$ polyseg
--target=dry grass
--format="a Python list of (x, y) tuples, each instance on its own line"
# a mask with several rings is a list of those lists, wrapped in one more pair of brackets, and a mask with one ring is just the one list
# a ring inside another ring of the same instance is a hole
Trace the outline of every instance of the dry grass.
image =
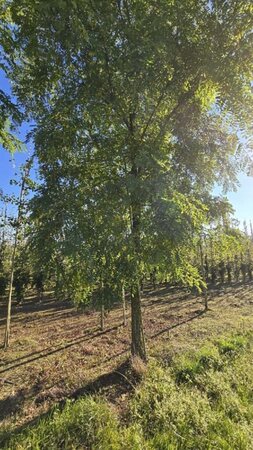
[[(2, 425), (15, 427), (27, 423), (50, 409), (55, 403), (72, 396), (76, 397), (85, 391), (102, 389), (119, 410), (123, 409), (128, 393), (123, 387), (124, 381), (122, 377), (122, 390), (115, 386), (115, 378), (104, 375), (117, 369), (129, 356), (130, 336), (130, 326), (122, 327), (122, 312), (120, 307), (115, 308), (106, 318), (106, 329), (103, 333), (99, 329), (99, 316), (97, 312), (78, 313), (69, 303), (56, 302), (51, 293), (41, 305), (33, 298), (29, 298), (23, 306), (14, 306), (13, 312), (11, 345), (7, 352), (0, 350), (0, 376), (1, 380), (0, 403), (0, 418)], [(161, 286), (156, 292), (146, 291), (143, 300), (143, 317), (149, 355), (161, 354), (169, 360), (174, 354), (184, 351), (199, 349), (205, 341), (225, 333), (252, 328), (253, 322), (253, 284), (234, 286), (212, 291), (209, 295), (210, 310), (205, 313), (201, 297), (195, 297), (183, 290), (171, 289)], [(2, 317), (0, 319), (0, 339), (3, 340), (5, 310), (1, 304)], [(133, 362), (139, 374), (143, 369), (139, 363)], [(100, 376), (102, 381), (93, 383)], [(2, 380), (7, 380), (14, 384), (8, 384)]]

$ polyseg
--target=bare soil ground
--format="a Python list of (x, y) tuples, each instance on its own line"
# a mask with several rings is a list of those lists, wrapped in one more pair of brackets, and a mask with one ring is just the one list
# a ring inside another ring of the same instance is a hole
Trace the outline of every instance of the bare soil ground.
[[(122, 324), (122, 313), (120, 305), (110, 312), (106, 319), (106, 329), (101, 332), (98, 312), (79, 312), (70, 303), (56, 301), (52, 293), (48, 293), (40, 304), (33, 295), (28, 297), (23, 305), (19, 306), (14, 303), (13, 311), (10, 348), (6, 351), (0, 348), (0, 429), (7, 427), (16, 428), (30, 422), (48, 411), (56, 403), (70, 397), (77, 397), (85, 393), (101, 391), (119, 410), (124, 409), (124, 405), (131, 389), (131, 383), (123, 374), (122, 368), (129, 354), (130, 340), (130, 322), (126, 328)], [(170, 358), (173, 354), (198, 348), (209, 339), (229, 332), (253, 329), (253, 283), (219, 287), (209, 291), (209, 311), (203, 312), (203, 298), (190, 294), (185, 290), (160, 286), (155, 292), (146, 288), (142, 301), (145, 332), (149, 355), (161, 355), (165, 358)], [(5, 322), (6, 306), (2, 301), (0, 305), (0, 342), (3, 342)]]

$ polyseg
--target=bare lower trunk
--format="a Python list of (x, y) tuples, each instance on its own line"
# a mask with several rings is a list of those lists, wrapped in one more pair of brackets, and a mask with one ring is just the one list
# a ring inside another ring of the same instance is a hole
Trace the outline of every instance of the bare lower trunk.
[[(201, 273), (204, 280), (205, 275), (204, 264), (204, 259), (203, 252), (202, 241), (200, 237), (200, 255), (201, 269)], [(208, 303), (207, 288), (204, 288), (203, 294), (204, 300), (204, 310), (207, 311), (208, 309)]]
[(207, 290), (208, 289), (204, 288), (204, 307), (206, 312), (208, 309), (208, 301)]
[(100, 325), (101, 331), (104, 331), (104, 320), (105, 316), (104, 311), (104, 305), (102, 302), (101, 307), (101, 312), (100, 321)]
[[(131, 351), (133, 356), (137, 356), (146, 362), (146, 352), (145, 343), (142, 320), (141, 302), (140, 285), (139, 281), (141, 277), (141, 261), (142, 257), (141, 244), (141, 229), (142, 209), (138, 189), (137, 189), (132, 192), (131, 199), (131, 234), (134, 251), (134, 264), (135, 266), (132, 273), (133, 277), (132, 282), (131, 309)], [(141, 168), (136, 163), (136, 157), (138, 154), (138, 149), (133, 148), (131, 174), (138, 184), (141, 177)], [(134, 136), (135, 129), (133, 116), (131, 114), (130, 121), (131, 132)]]
[(147, 358), (145, 346), (145, 342), (143, 328), (142, 319), (141, 306), (141, 302), (140, 289), (139, 285), (136, 285), (133, 290), (131, 301), (131, 313), (132, 319), (131, 323), (132, 341), (131, 352), (133, 356), (139, 356), (142, 360), (146, 361)]
[(7, 349), (9, 345), (10, 335), (11, 314), (12, 300), (13, 283), (14, 277), (15, 259), (19, 233), (19, 229), (21, 221), (21, 211), (22, 205), (25, 189), (26, 178), (29, 174), (30, 167), (32, 159), (28, 163), (24, 171), (20, 192), (18, 208), (17, 227), (15, 232), (15, 236), (11, 260), (10, 284), (9, 287), (8, 302), (7, 313), (5, 333), (4, 340), (4, 349)]
[(123, 317), (123, 325), (125, 326), (127, 325), (126, 308), (125, 290), (124, 285), (123, 284), (122, 289), (122, 301)]
[(134, 203), (132, 209), (132, 233), (135, 251), (135, 257), (136, 269), (134, 275), (136, 280), (133, 282), (131, 300), (131, 330), (132, 338), (131, 351), (133, 356), (137, 356), (146, 361), (147, 357), (146, 356), (145, 342), (143, 328), (142, 320), (141, 301), (140, 286), (139, 281), (135, 281), (140, 278), (140, 273), (141, 245), (140, 227), (141, 215), (140, 207), (138, 203)]
[(15, 256), (14, 254), (13, 262), (13, 266), (11, 269), (10, 285), (9, 289), (8, 302), (7, 313), (6, 324), (4, 340), (4, 349), (7, 349), (9, 345), (10, 333), (11, 312), (12, 300), (13, 283), (14, 273), (14, 260)]

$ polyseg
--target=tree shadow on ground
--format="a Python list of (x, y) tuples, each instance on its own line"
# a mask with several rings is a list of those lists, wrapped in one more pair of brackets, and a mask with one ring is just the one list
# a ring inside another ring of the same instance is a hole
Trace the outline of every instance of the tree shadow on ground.
[[(63, 408), (67, 399), (72, 399), (76, 400), (80, 397), (87, 395), (93, 395), (99, 393), (103, 393), (109, 401), (114, 402), (119, 398), (125, 394), (130, 393), (134, 390), (140, 379), (139, 375), (133, 371), (129, 357), (124, 361), (112, 371), (101, 375), (91, 382), (75, 390), (63, 400), (57, 403), (58, 408)], [(21, 409), (24, 402), (35, 395), (39, 387), (35, 384), (29, 391), (21, 389), (13, 396), (9, 396), (0, 402), (0, 421), (12, 414), (18, 413)], [(156, 333), (147, 339), (152, 340), (165, 333), (184, 324), (192, 321), (203, 315), (206, 312), (202, 310), (197, 310), (194, 315), (178, 323), (165, 328)], [(37, 417), (31, 421), (26, 423), (15, 430), (15, 434), (24, 430), (27, 426), (34, 425), (42, 418), (49, 417), (56, 406), (53, 406), (48, 412)], [(103, 359), (99, 364), (94, 364), (90, 369), (104, 364), (121, 356), (130, 354), (128, 349)], [(38, 404), (48, 400), (47, 393), (36, 398), (35, 403)], [(105, 334), (118, 328), (114, 327), (103, 332), (98, 333), (97, 335)], [(3, 436), (0, 440), (0, 445), (4, 444), (9, 437)], [(48, 355), (43, 355), (17, 365), (24, 364)], [(60, 348), (48, 353), (49, 354), (55, 353), (63, 349)], [(80, 342), (76, 341), (68, 344), (69, 346), (74, 345)], [(80, 341), (88, 340), (86, 337)]]
[[(103, 331), (98, 331), (97, 328), (89, 329), (86, 333), (79, 336), (64, 343), (61, 342), (60, 344), (49, 347), (27, 354), (21, 356), (10, 360), (4, 361), (4, 363), (0, 364), (0, 374), (2, 374), (19, 367), (47, 357), (77, 345), (95, 338), (100, 337), (118, 329), (123, 324), (119, 323), (110, 328)], [(164, 301), (158, 300), (154, 301), (155, 305), (170, 303), (174, 304), (174, 307), (168, 311), (168, 314), (175, 312), (179, 310), (182, 303), (187, 303), (192, 300), (184, 297), (184, 299), (175, 299), (171, 301)], [(162, 334), (179, 325), (192, 320), (202, 314), (204, 313), (201, 310), (198, 314), (183, 321), (182, 321), (175, 325), (174, 324), (161, 330), (152, 337), (153, 338)], [(152, 304), (147, 306), (145, 307), (152, 306)]]
[[(54, 299), (48, 299), (40, 303), (32, 301), (25, 301), (23, 304), (19, 305), (14, 301), (12, 307), (12, 322), (20, 322), (24, 321), (24, 317), (19, 317), (19, 314), (38, 313), (42, 313), (48, 311), (52, 311), (53, 314), (55, 310), (56, 311), (64, 311), (68, 309), (73, 309), (73, 305), (68, 301), (60, 302)], [(6, 320), (6, 316), (7, 304), (5, 303), (1, 303), (0, 312), (0, 325), (4, 324)], [(72, 311), (73, 315), (78, 312)], [(33, 317), (31, 320), (35, 320)]]
[[(75, 390), (63, 400), (57, 403), (58, 408), (63, 408), (69, 398), (75, 400), (83, 396), (102, 393), (109, 401), (114, 403), (119, 398), (124, 395), (132, 392), (135, 388), (140, 380), (140, 375), (133, 371), (129, 357), (112, 371), (101, 375), (89, 383)], [(10, 396), (0, 402), (0, 421), (9, 415), (17, 413), (21, 408), (24, 401), (35, 393), (36, 386), (33, 386), (29, 392), (21, 389), (14, 396)], [(202, 316), (206, 312), (202, 310), (197, 310), (194, 315), (176, 324), (161, 330), (148, 338), (148, 340), (152, 340), (163, 334), (184, 324), (192, 321)], [(28, 426), (35, 425), (39, 420), (50, 416), (55, 408), (54, 405), (49, 411), (35, 418), (31, 421), (27, 422), (15, 430), (14, 434), (22, 432)], [(101, 361), (99, 365), (102, 365), (117, 357), (129, 354), (129, 350), (124, 350)], [(46, 395), (37, 397), (36, 404), (46, 401), (48, 399)], [(0, 445), (4, 444), (8, 441), (9, 437), (3, 436), (0, 440)], [(100, 335), (113, 330), (118, 327), (114, 327), (100, 334)], [(94, 364), (95, 368), (99, 364)], [(56, 350), (60, 351), (61, 349)]]
[(198, 310), (196, 311), (195, 311), (194, 315), (189, 317), (184, 320), (179, 322), (176, 324), (171, 325), (157, 332), (150, 337), (150, 339), (154, 339), (169, 331), (194, 320), (204, 315), (206, 311), (204, 310)]
[[(98, 377), (93, 381), (74, 391), (63, 400), (57, 403), (57, 408), (61, 410), (69, 399), (77, 400), (79, 397), (84, 396), (92, 395), (103, 392), (109, 401), (114, 401), (119, 397), (125, 394), (132, 392), (140, 379), (137, 373), (134, 372), (131, 367), (130, 359), (128, 357), (124, 362), (117, 366), (115, 370), (104, 374)], [(25, 393), (21, 388), (14, 397), (10, 396), (4, 400), (0, 401), (0, 420), (4, 420), (8, 415), (17, 413), (21, 408), (24, 401), (34, 393), (34, 387), (32, 387), (30, 391)], [(12, 431), (11, 435), (0, 435), (0, 446), (6, 445), (11, 437), (23, 431), (28, 427), (36, 425), (41, 419), (45, 419), (51, 416), (52, 413), (55, 409), (55, 404), (50, 410), (16, 428), (14, 432)], [(125, 351), (113, 356), (116, 357), (127, 352)], [(111, 356), (108, 360), (113, 358)]]
[(49, 356), (76, 345), (107, 334), (118, 329), (120, 325), (116, 325), (103, 331), (100, 331), (94, 334), (94, 330), (92, 330), (84, 336), (83, 335), (71, 340), (70, 342), (56, 346), (52, 349), (52, 346), (45, 349), (21, 356), (21, 357), (10, 360), (4, 363), (4, 366), (9, 365), (0, 370), (0, 374), (4, 373), (10, 370), (35, 361)]
[(0, 421), (4, 420), (7, 417), (14, 414), (18, 413), (21, 409), (23, 405), (23, 404), (28, 397), (29, 396), (29, 392), (25, 388), (21, 388), (14, 394), (16, 395), (10, 395), (4, 399), (0, 400)]

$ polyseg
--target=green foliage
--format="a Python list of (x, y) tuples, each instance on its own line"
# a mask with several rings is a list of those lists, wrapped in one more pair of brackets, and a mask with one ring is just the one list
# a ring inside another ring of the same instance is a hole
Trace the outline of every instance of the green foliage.
[(29, 283), (30, 278), (29, 276), (29, 272), (24, 269), (20, 268), (19, 267), (16, 271), (15, 269), (14, 276), (13, 285), (15, 289), (15, 291), (17, 302), (22, 302), (24, 299), (26, 289)]
[[(240, 161), (242, 166), (249, 166), (252, 156), (247, 147), (251, 129), (252, 99), (252, 9), (249, 2), (196, 0), (167, 1), (163, 0), (95, 1), (80, 0), (76, 1), (55, 0), (48, 2), (28, 0), (12, 0), (4, 6), (4, 28), (9, 44), (4, 46), (5, 58), (12, 66), (8, 74), (13, 83), (14, 92), (27, 117), (36, 123), (32, 133), (39, 170), (40, 182), (30, 206), (32, 223), (30, 244), (34, 249), (41, 266), (54, 273), (58, 293), (86, 304), (103, 285), (101, 301), (107, 299), (109, 305), (123, 284), (132, 288), (135, 313), (132, 317), (132, 349), (145, 358), (145, 345), (142, 330), (139, 285), (142, 274), (155, 267), (172, 281), (202, 290), (206, 286), (201, 271), (191, 259), (192, 250), (208, 217), (208, 208), (213, 206), (209, 194), (216, 182), (225, 188), (235, 185)], [(239, 240), (227, 232), (222, 238), (222, 254), (228, 256), (229, 249), (238, 247)], [(220, 202), (224, 218), (228, 211), (226, 202)], [(111, 291), (109, 296), (105, 286), (109, 286)]]
[[(0, 145), (8, 151), (12, 153), (17, 150), (21, 150), (25, 149), (20, 140), (15, 136), (14, 132), (19, 124), (20, 125), (22, 118), (22, 114), (9, 95), (8, 95), (0, 88)], [(0, 24), (0, 44), (1, 52), (0, 69), (6, 76), (10, 73), (12, 62), (8, 60), (7, 54), (11, 47), (11, 32), (9, 27), (10, 19), (10, 15), (8, 9), (6, 0), (0, 0), (0, 15), (1, 19)]]
[(25, 243), (21, 242), (17, 247), (17, 251), (14, 269), (14, 273), (13, 286), (15, 289), (15, 291), (17, 302), (22, 302), (25, 296), (26, 290), (30, 282), (30, 269), (31, 271), (29, 255), (26, 248)]
[(216, 263), (221, 260), (225, 261), (234, 259), (236, 255), (240, 255), (241, 251), (246, 256), (246, 248), (251, 246), (250, 240), (245, 235), (239, 228), (225, 227), (219, 225), (214, 228), (206, 230), (206, 233), (204, 233), (204, 248), (205, 253), (208, 257), (210, 262)]
[(5, 295), (7, 286), (8, 286), (8, 278), (6, 274), (0, 273), (0, 296), (1, 296)]
[[(85, 301), (99, 284), (101, 278), (108, 280), (112, 286), (125, 282), (134, 285), (149, 268), (159, 265), (163, 274), (191, 286), (204, 287), (200, 276), (186, 256), (205, 217), (210, 203), (208, 194), (215, 182), (234, 185), (238, 167), (239, 149), (237, 131), (240, 126), (246, 136), (250, 127), (252, 66), (251, 59), (251, 6), (238, 0), (234, 2), (187, 1), (174, 2), (161, 0), (154, 2), (146, 0), (120, 2), (55, 1), (48, 3), (29, 0), (12, 0), (6, 9), (12, 26), (6, 27), (14, 45), (5, 46), (6, 58), (14, 60), (18, 51), (18, 63), (10, 75), (15, 92), (27, 115), (38, 123), (33, 133), (41, 178), (41, 182), (31, 206), (33, 211), (33, 243), (44, 262), (57, 272), (58, 256), (63, 262), (60, 286), (77, 301)], [(241, 144), (240, 153), (247, 147)]]
[[(4, 230), (2, 233), (2, 238), (0, 244), (0, 296), (1, 296), (5, 295), (6, 289), (7, 288), (9, 279), (8, 278), (8, 274), (6, 264), (6, 259), (7, 248), (4, 235)], [(0, 227), (3, 228), (3, 227), (4, 226)]]

